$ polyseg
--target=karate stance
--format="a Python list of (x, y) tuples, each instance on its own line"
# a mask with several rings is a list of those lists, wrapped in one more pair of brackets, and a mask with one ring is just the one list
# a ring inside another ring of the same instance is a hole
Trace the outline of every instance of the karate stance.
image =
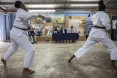
[(40, 17), (44, 19), (44, 16), (39, 15), (39, 13), (32, 13), (28, 12), (28, 11), (25, 6), (21, 1), (16, 1), (14, 5), (17, 9), (16, 16), (16, 17), (13, 24), (14, 25), (10, 32), (11, 44), (10, 48), (8, 50), (5, 54), (1, 61), (4, 65), (6, 65), (6, 61), (9, 60), (10, 57), (15, 53), (19, 46), (23, 49), (25, 50), (24, 62), (23, 69), (23, 73), (29, 74), (33, 74), (35, 71), (28, 69), (31, 67), (32, 63), (33, 63), (35, 50), (34, 49), (32, 46), (31, 42), (29, 40), (28, 35), (27, 37), (28, 33), (29, 26), (28, 24), (28, 20), (32, 18)]
[(83, 46), (84, 47), (82, 47), (74, 53), (74, 55), (68, 60), (69, 64), (74, 57), (78, 58), (82, 57), (85, 53), (87, 53), (90, 48), (96, 43), (100, 42), (101, 43), (110, 51), (110, 55), (112, 63), (112, 66), (115, 67), (116, 67), (115, 64), (115, 60), (117, 60), (117, 48), (115, 44), (113, 42), (109, 37), (107, 31), (108, 29), (109, 31), (111, 27), (110, 24), (110, 19), (108, 14), (106, 13), (105, 12), (105, 6), (103, 2), (104, 1), (100, 1), (98, 2), (99, 6), (98, 8), (99, 10), (97, 13), (90, 17), (91, 21), (92, 21), (94, 26), (91, 31), (88, 38)]

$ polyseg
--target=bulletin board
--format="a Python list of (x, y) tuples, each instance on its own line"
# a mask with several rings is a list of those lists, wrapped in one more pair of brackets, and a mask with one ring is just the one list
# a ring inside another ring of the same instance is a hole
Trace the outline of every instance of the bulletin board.
[(85, 35), (86, 27), (85, 29), (86, 25), (86, 17), (84, 16), (67, 16), (65, 17), (66, 21), (65, 24), (67, 28), (70, 28), (72, 25), (79, 33), (80, 31), (80, 36), (84, 36)]

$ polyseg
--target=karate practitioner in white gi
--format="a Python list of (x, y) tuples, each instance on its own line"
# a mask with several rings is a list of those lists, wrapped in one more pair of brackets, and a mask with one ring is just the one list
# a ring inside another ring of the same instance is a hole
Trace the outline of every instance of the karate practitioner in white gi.
[(98, 2), (99, 6), (98, 8), (99, 10), (97, 13), (90, 17), (91, 21), (92, 21), (94, 26), (91, 31), (87, 40), (83, 46), (84, 47), (82, 47), (74, 53), (74, 55), (68, 60), (69, 64), (74, 57), (79, 58), (81, 57), (88, 52), (88, 51), (94, 44), (99, 42), (105, 46), (110, 52), (111, 62), (112, 60), (112, 66), (116, 68), (115, 64), (115, 60), (117, 60), (117, 48), (115, 44), (113, 42), (109, 37), (108, 32), (107, 34), (107, 30), (110, 30), (111, 26), (110, 25), (110, 19), (108, 14), (106, 13), (105, 12), (105, 6), (103, 2), (104, 1), (100, 1)]
[(11, 44), (10, 48), (8, 50), (5, 54), (1, 61), (4, 65), (6, 65), (6, 61), (9, 60), (10, 57), (15, 53), (18, 48), (19, 47), (20, 47), (25, 50), (24, 61), (23, 69), (23, 73), (32, 74), (36, 71), (34, 71), (29, 69), (31, 66), (33, 62), (34, 58), (35, 51), (30, 41), (29, 40), (28, 36), (27, 35), (29, 27), (28, 22), (28, 20), (33, 18), (40, 17), (44, 19), (44, 16), (39, 15), (39, 13), (32, 13), (28, 12), (28, 11), (25, 6), (21, 1), (16, 1), (14, 5), (17, 9), (16, 15), (13, 25), (14, 25), (10, 32)]

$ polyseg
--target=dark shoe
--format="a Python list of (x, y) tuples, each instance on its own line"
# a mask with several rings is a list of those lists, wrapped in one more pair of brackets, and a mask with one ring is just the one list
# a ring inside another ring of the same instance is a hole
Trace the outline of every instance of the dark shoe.
[(6, 61), (3, 59), (0, 61), (5, 65), (6, 65)]
[(36, 72), (27, 68), (24, 68), (23, 70), (23, 74), (32, 74)]

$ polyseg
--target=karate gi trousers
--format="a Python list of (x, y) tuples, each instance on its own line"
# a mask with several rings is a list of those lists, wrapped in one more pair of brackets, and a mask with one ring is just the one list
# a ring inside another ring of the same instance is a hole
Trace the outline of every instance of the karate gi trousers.
[(34, 54), (35, 52), (33, 47), (30, 41), (29, 40), (28, 36), (24, 33), (19, 37), (19, 36), (16, 35), (18, 34), (15, 35), (11, 33), (10, 35), (11, 41), (11, 45), (7, 52), (5, 54), (3, 58), (5, 58), (3, 59), (7, 61), (14, 53), (15, 53), (18, 48), (19, 47), (20, 47), (25, 50), (24, 61), (24, 66), (22, 67), (27, 68), (31, 67), (32, 63), (33, 65), (34, 58)]
[(108, 51), (109, 49), (111, 60), (117, 60), (117, 48), (113, 41), (110, 39), (108, 35), (105, 31), (106, 30), (100, 30), (96, 31), (98, 30), (94, 31), (94, 29), (93, 29), (89, 36), (87, 40), (83, 46), (84, 47), (82, 47), (75, 52), (74, 55), (75, 55), (77, 59), (78, 58), (82, 57), (85, 53), (90, 52), (88, 50), (96, 43), (100, 43), (106, 47), (107, 49)]

